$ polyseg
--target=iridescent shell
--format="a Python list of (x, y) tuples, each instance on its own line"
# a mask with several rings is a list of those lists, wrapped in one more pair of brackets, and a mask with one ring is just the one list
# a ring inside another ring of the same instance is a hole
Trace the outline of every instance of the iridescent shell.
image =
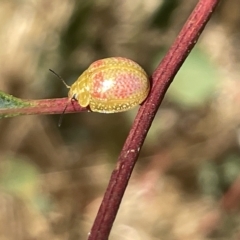
[(149, 79), (145, 71), (136, 63), (132, 60), (120, 57), (112, 57), (99, 60), (94, 62), (90, 65), (70, 88), (68, 95), (69, 99), (73, 99), (77, 100), (80, 106), (85, 107), (89, 106), (92, 112), (109, 113), (122, 112), (130, 109), (142, 103), (146, 98), (149, 92), (150, 86)]

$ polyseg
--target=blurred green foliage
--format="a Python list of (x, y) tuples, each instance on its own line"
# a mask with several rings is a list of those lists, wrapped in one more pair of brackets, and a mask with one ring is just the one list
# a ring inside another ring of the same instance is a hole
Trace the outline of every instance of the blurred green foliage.
[(190, 108), (195, 108), (200, 107), (210, 101), (216, 91), (216, 86), (220, 79), (220, 74), (216, 66), (213, 65), (209, 60), (208, 56), (199, 48), (195, 48), (184, 63), (170, 87), (168, 91), (167, 96), (169, 99), (182, 107)]

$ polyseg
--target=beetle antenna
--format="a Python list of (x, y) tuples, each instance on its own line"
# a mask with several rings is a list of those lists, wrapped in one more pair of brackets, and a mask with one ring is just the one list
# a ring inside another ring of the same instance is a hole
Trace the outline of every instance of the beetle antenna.
[[(69, 100), (71, 99), (69, 99), (66, 104), (61, 115), (59, 119), (58, 126), (59, 127), (61, 127), (62, 123), (63, 117), (66, 111), (70, 101)], [(51, 72), (61, 80), (66, 87), (66, 88), (70, 88), (72, 87), (68, 85), (62, 77), (53, 70), (51, 69), (48, 70)]]
[(63, 117), (65, 113), (70, 101), (68, 100), (61, 115), (59, 119), (58, 126), (59, 127), (61, 127), (63, 119)]
[[(65, 80), (59, 75), (54, 71), (51, 69), (48, 70), (50, 71), (55, 75), (62, 81), (64, 85), (65, 85), (67, 88), (72, 88), (65, 82)], [(65, 107), (66, 108), (66, 107)], [(65, 110), (66, 110), (66, 109)]]

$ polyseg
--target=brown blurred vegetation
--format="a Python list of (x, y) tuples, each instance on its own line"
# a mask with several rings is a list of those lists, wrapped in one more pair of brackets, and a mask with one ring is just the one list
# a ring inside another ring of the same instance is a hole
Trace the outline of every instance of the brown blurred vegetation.
[[(239, 175), (240, 165), (239, 136), (240, 110), (240, 47), (239, 29), (240, 23), (239, 7), (240, 1), (229, 0), (222, 2), (201, 37), (195, 49), (177, 76), (158, 113), (150, 131), (130, 182), (112, 231), (110, 239), (116, 240), (197, 239), (240, 239), (239, 199), (240, 179)], [(0, 120), (0, 240), (53, 239), (86, 239), (99, 206), (113, 168), (136, 113), (136, 109), (130, 112), (109, 115), (93, 113), (86, 113), (65, 115), (62, 127), (57, 127), (59, 116), (27, 116)], [(106, 0), (96, 1), (44, 0), (34, 1), (0, 0), (0, 89), (17, 97), (35, 99), (67, 96), (67, 89), (47, 69), (52, 68), (71, 84), (91, 62), (97, 59), (112, 56), (121, 56), (128, 57), (138, 62), (150, 73), (173, 42), (197, 1), (191, 0), (158, 1), (154, 0), (136, 1)]]

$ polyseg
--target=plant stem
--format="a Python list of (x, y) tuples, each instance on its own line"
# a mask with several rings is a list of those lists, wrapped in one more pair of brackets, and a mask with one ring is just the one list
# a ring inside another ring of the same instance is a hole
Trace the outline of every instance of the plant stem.
[(90, 240), (107, 240), (117, 213), (131, 174), (148, 131), (163, 99), (165, 94), (173, 79), (197, 41), (200, 35), (218, 3), (218, 0), (200, 0), (185, 24), (174, 43), (164, 58), (155, 71), (152, 76), (152, 87), (151, 92), (145, 103), (141, 106), (118, 159), (117, 165), (113, 172), (97, 215), (88, 238)]

